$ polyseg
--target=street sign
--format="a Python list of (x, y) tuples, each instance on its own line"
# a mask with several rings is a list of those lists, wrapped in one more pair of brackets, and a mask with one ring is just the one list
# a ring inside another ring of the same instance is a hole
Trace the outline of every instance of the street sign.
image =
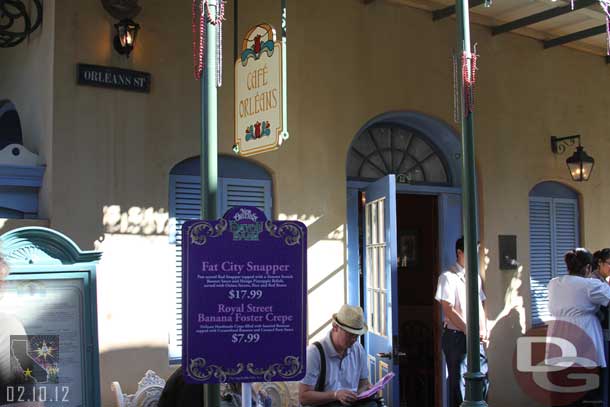
[(275, 31), (269, 24), (261, 24), (250, 29), (243, 40), (240, 55), (235, 65), (235, 149), (240, 155), (247, 156), (277, 149), (281, 143), (285, 125), (283, 121), (283, 94), (284, 90), (282, 84), (282, 44), (276, 41)]
[(239, 207), (228, 210), (222, 219), (187, 221), (182, 228), (183, 272), (182, 286), (183, 294), (183, 363), (184, 375), (188, 383), (257, 382), (268, 381), (298, 381), (305, 375), (306, 323), (306, 277), (307, 229), (303, 223), (296, 221), (279, 221), (267, 220), (264, 213), (255, 207)]

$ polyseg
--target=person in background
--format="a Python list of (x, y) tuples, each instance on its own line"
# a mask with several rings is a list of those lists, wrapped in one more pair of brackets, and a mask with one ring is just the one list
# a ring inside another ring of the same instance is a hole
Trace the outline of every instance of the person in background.
[(370, 388), (367, 358), (367, 354), (361, 344), (357, 341), (359, 336), (364, 334), (368, 329), (364, 319), (363, 311), (361, 307), (344, 304), (337, 313), (332, 315), (332, 328), (325, 338), (319, 342), (323, 350), (325, 367), (325, 378), (318, 383), (321, 373), (322, 360), (320, 352), (314, 343), (307, 348), (307, 357), (306, 374), (299, 386), (299, 400), (302, 405), (352, 405), (376, 407), (378, 402), (373, 399), (357, 400), (357, 394)]
[[(459, 407), (465, 396), (465, 381), (463, 374), (467, 371), (466, 360), (467, 353), (466, 334), (467, 329), (466, 314), (466, 291), (464, 243), (464, 238), (460, 237), (455, 243), (456, 263), (440, 275), (435, 298), (441, 305), (444, 317), (442, 340), (442, 348), (446, 359), (448, 375), (448, 407)], [(487, 375), (488, 367), (484, 344), (487, 340), (486, 318), (483, 306), (486, 297), (482, 289), (481, 279), (478, 275), (479, 291), (479, 303), (480, 357), (481, 373)], [(487, 377), (484, 381), (484, 394), (486, 397), (488, 385)]]
[[(9, 394), (14, 394), (18, 386), (24, 386), (23, 372), (14, 369), (19, 363), (11, 363), (13, 360), (10, 347), (10, 337), (13, 335), (26, 335), (25, 328), (19, 319), (14, 315), (0, 312), (0, 406), (5, 405), (9, 393), (8, 387), (12, 385), (13, 391)], [(0, 255), (0, 297), (2, 293), (4, 281), (9, 273), (9, 268), (8, 264), (2, 255)], [(30, 394), (27, 390), (24, 396), (29, 398)], [(24, 387), (29, 389), (29, 385)]]
[(186, 383), (185, 379), (184, 379), (182, 367), (178, 367), (168, 379), (163, 390), (158, 403), (158, 407), (199, 407), (203, 406), (203, 385)]
[[(610, 248), (605, 248), (595, 252), (593, 255), (592, 273), (588, 276), (591, 278), (595, 278), (605, 283), (607, 283), (610, 276)], [(609, 328), (608, 307), (600, 306), (597, 316), (599, 320), (603, 330), (607, 331)]]
[(272, 399), (265, 389), (261, 388), (258, 394), (258, 407), (272, 407)]
[[(610, 299), (610, 285), (601, 279), (597, 278), (586, 278), (593, 273), (594, 257), (587, 249), (577, 248), (566, 253), (564, 259), (569, 274), (553, 278), (548, 285), (549, 311), (557, 322), (549, 324), (547, 336), (568, 339), (573, 343), (579, 353), (588, 352), (593, 354), (591, 362), (602, 368), (606, 368), (606, 361), (604, 351), (604, 341), (601, 324), (596, 314), (601, 306), (608, 306)], [(599, 388), (590, 392), (579, 402), (585, 405), (599, 399)], [(578, 343), (588, 344), (592, 342), (594, 349), (578, 349)], [(547, 347), (547, 359), (552, 360), (554, 355), (549, 353), (552, 347)], [(604, 265), (598, 273), (605, 273), (607, 269)], [(577, 332), (573, 329), (574, 325), (581, 329)], [(570, 324), (561, 324), (563, 320)], [(556, 397), (563, 397), (559, 393)]]
[(592, 270), (589, 277), (599, 279), (600, 281), (607, 282), (610, 275), (610, 248), (605, 248), (595, 252), (593, 255), (593, 259)]

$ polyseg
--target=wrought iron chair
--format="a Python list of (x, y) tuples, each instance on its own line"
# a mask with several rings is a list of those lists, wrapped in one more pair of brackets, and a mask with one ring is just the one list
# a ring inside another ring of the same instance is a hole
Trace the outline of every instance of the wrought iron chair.
[(152, 370), (148, 370), (142, 379), (138, 383), (138, 388), (135, 394), (128, 395), (123, 393), (119, 382), (115, 381), (111, 383), (111, 389), (115, 397), (115, 402), (117, 407), (156, 407), (162, 392), (165, 386), (165, 380), (160, 377)]

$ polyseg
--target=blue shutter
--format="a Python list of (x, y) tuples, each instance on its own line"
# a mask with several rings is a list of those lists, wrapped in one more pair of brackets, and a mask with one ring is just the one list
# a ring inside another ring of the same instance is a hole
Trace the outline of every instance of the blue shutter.
[(170, 244), (174, 245), (174, 259), (173, 263), (174, 289), (173, 295), (174, 299), (172, 310), (173, 317), (169, 334), (169, 353), (170, 363), (180, 363), (182, 349), (182, 287), (181, 280), (182, 276), (181, 263), (182, 260), (181, 249), (182, 240), (181, 235), (181, 229), (184, 222), (190, 219), (199, 219), (200, 215), (200, 176), (176, 175), (170, 175), (170, 219), (171, 217), (169, 236)]
[[(181, 251), (181, 227), (186, 220), (200, 218), (200, 176), (170, 175), (170, 216), (171, 220), (169, 235), (170, 243), (174, 245), (175, 258), (173, 263), (174, 287), (174, 296), (173, 321), (170, 328), (169, 341), (169, 354), (170, 364), (180, 364), (182, 351), (182, 287), (181, 283), (182, 273), (181, 266), (182, 262)], [(262, 180), (227, 178), (218, 178), (218, 193), (219, 199), (218, 212), (221, 216), (231, 207), (244, 205), (255, 206), (264, 211), (267, 217), (271, 220), (272, 205), (271, 180)]]
[(553, 238), (552, 223), (552, 198), (536, 198), (532, 197), (529, 201), (530, 239), (530, 284), (532, 315), (532, 321), (533, 325), (542, 323), (544, 319), (549, 317), (548, 306), (548, 297), (547, 286), (553, 275), (553, 251), (552, 242)]
[(553, 277), (567, 273), (564, 260), (564, 255), (567, 251), (579, 246), (578, 209), (578, 203), (576, 199), (542, 197), (530, 197), (529, 204), (530, 226), (530, 271), (532, 314), (532, 321), (533, 325), (542, 323), (550, 317), (548, 309), (548, 283)]
[(221, 196), (219, 212), (223, 214), (229, 209), (236, 206), (254, 206), (262, 210), (269, 219), (272, 219), (271, 194), (271, 180), (238, 179), (234, 178), (219, 178), (219, 195)]
[(578, 216), (578, 204), (576, 200), (572, 199), (567, 199), (553, 198), (554, 210), (555, 251), (556, 268), (555, 266), (555, 275), (567, 274), (567, 270), (565, 265), (564, 256), (567, 251), (572, 250), (579, 245)]

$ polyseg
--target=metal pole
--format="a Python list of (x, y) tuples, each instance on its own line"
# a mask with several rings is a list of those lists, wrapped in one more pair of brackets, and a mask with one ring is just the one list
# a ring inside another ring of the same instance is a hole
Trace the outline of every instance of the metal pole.
[(242, 407), (251, 407), (252, 405), (252, 387), (251, 383), (242, 383)]
[[(200, 154), (201, 176), (201, 185), (200, 210), (201, 219), (216, 219), (217, 215), (217, 106), (216, 50), (217, 46), (216, 26), (209, 21), (205, 7), (201, 11), (206, 19), (206, 59), (201, 86), (201, 150)], [(220, 389), (218, 384), (206, 384), (204, 388), (205, 407), (220, 407)], [(217, 0), (208, 0), (211, 18), (216, 19), (218, 13)]]
[[(466, 265), (467, 305), (467, 372), (464, 376), (466, 383), (466, 392), (462, 407), (479, 406), (488, 406), (483, 399), (483, 382), (484, 376), (480, 370), (479, 301), (478, 272), (479, 268), (477, 251), (478, 229), (478, 216), (476, 186), (474, 138), (473, 123), (473, 114), (464, 96), (471, 94), (465, 91), (464, 75), (459, 75), (462, 95), (461, 123), (462, 137), (462, 169), (463, 177), (462, 212), (465, 247)], [(456, 13), (458, 20), (458, 47), (466, 57), (470, 57), (470, 40), (469, 9), (468, 0), (456, 0)], [(468, 74), (472, 70), (471, 59), (466, 59)]]

